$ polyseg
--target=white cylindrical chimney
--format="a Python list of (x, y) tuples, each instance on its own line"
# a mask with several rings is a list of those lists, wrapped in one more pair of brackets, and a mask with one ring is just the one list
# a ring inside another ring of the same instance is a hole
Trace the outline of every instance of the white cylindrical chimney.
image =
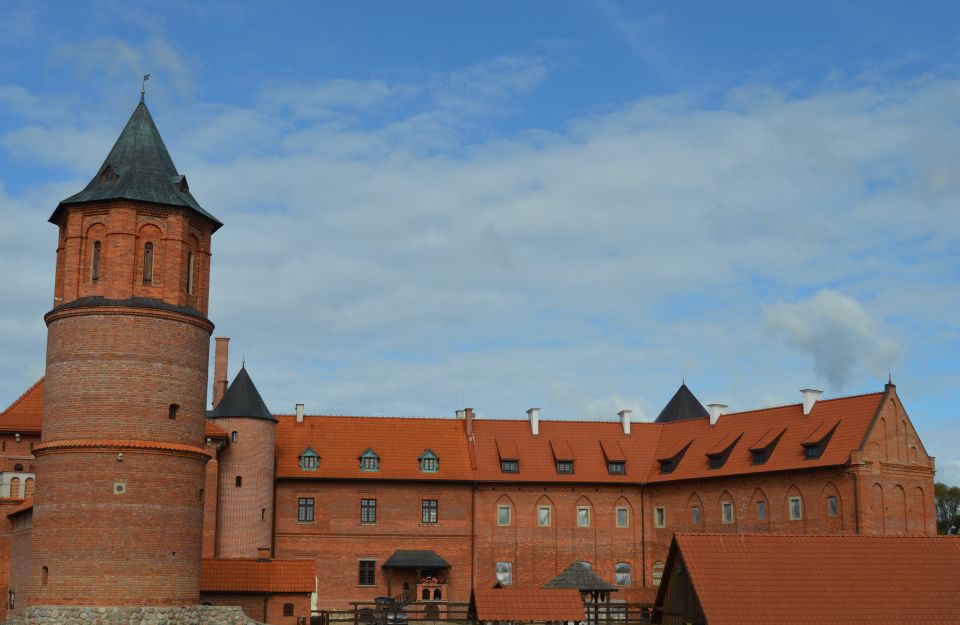
[(801, 389), (803, 400), (803, 413), (806, 417), (811, 412), (814, 405), (823, 393), (821, 390), (812, 389), (806, 388), (808, 389)]
[(728, 406), (723, 404), (712, 403), (707, 405), (709, 411), (710, 421), (711, 426), (716, 424), (719, 418), (723, 413)]
[(527, 410), (530, 423), (531, 431), (534, 436), (539, 436), (539, 428), (540, 408), (531, 408)]
[(302, 423), (304, 419), (304, 403), (296, 403), (296, 422)]
[(631, 419), (632, 411), (626, 409), (622, 410), (618, 413), (622, 424), (624, 434), (629, 435), (631, 432)]

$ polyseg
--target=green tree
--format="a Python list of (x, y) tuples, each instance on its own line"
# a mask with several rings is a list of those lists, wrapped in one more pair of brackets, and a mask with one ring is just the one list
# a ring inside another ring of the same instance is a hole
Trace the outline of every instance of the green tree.
[(939, 482), (935, 484), (935, 502), (937, 525), (937, 530), (939, 534), (946, 534), (951, 527), (955, 528), (954, 533), (960, 532), (960, 487), (956, 486), (949, 486)]

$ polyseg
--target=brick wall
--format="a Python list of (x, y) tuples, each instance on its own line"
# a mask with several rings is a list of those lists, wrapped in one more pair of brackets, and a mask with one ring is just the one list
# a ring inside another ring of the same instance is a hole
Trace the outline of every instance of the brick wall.
[(30, 597), (29, 588), (27, 583), (28, 569), (31, 556), (32, 526), (32, 512), (28, 511), (17, 514), (11, 521), (12, 537), (10, 544), (10, 561), (9, 578), (10, 582), (8, 588), (4, 590), (4, 598), (3, 605), (7, 606), (8, 590), (12, 589), (15, 594), (15, 609), (28, 604)]

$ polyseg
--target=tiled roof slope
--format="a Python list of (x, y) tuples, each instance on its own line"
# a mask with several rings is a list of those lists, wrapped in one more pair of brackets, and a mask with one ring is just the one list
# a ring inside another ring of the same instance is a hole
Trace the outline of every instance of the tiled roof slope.
[[(278, 415), (276, 438), (279, 477), (443, 480), (473, 480), (463, 420), (383, 417), (310, 416), (298, 424), (293, 416)], [(361, 471), (358, 458), (369, 447), (380, 457), (380, 470), (373, 472)], [(439, 458), (439, 469), (435, 472), (420, 472), (418, 457), (429, 447)], [(320, 455), (317, 470), (304, 470), (299, 467), (299, 455), (309, 447)]]
[(503, 588), (482, 588), (474, 589), (474, 599), (478, 621), (584, 621), (584, 606), (578, 590), (572, 589), (552, 589), (507, 587)]
[(550, 589), (571, 588), (581, 591), (618, 591), (617, 587), (601, 578), (582, 562), (575, 561), (556, 577), (543, 587)]
[(28, 498), (19, 505), (12, 510), (7, 512), (6, 516), (10, 517), (25, 511), (32, 509), (33, 505), (33, 498)]
[(202, 559), (201, 564), (201, 573), (200, 588), (201, 592), (262, 592), (285, 593), (312, 593), (315, 589), (315, 566), (313, 560), (268, 560), (246, 559)]
[(44, 390), (44, 378), (41, 378), (5, 410), (0, 415), (0, 431), (35, 432), (41, 431)]
[[(661, 474), (659, 465), (649, 464), (650, 472), (645, 481), (651, 482), (742, 474), (845, 464), (849, 460), (849, 452), (859, 448), (864, 435), (880, 406), (883, 393), (870, 394), (817, 401), (809, 415), (803, 416), (802, 404), (798, 404), (722, 415), (715, 425), (711, 426), (708, 419), (687, 420), (663, 425), (659, 437), (657, 458), (667, 457), (671, 450), (692, 440), (682, 460), (670, 474)], [(827, 425), (831, 426), (839, 420), (840, 423), (820, 457), (807, 460), (802, 444), (813, 432)], [(781, 431), (785, 430), (766, 463), (754, 465), (749, 449), (766, 436), (769, 430)], [(710, 469), (707, 455), (723, 438), (739, 436), (743, 435), (731, 451), (723, 467)]]
[(841, 623), (845, 625), (945, 625), (960, 623), (960, 593), (957, 589), (957, 572), (960, 565), (960, 537), (879, 537), (844, 535), (825, 536), (753, 535), (703, 535), (677, 534), (657, 601), (662, 601), (675, 551), (678, 546), (709, 625), (807, 625), (811, 623)]

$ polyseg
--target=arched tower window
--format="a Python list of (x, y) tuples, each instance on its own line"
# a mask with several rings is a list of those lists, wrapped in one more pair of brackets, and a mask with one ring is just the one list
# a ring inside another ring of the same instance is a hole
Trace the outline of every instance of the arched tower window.
[(195, 281), (194, 277), (195, 269), (195, 256), (192, 251), (188, 253), (188, 268), (187, 266), (188, 274), (188, 294), (193, 295), (195, 290)]
[(48, 575), (49, 571), (47, 566), (43, 566), (41, 572), (41, 582), (42, 586), (46, 586), (48, 582)]
[(154, 247), (152, 242), (148, 242), (144, 244), (143, 261), (143, 285), (152, 285), (153, 281), (154, 257)]
[(20, 499), (20, 479), (14, 476), (10, 481), (9, 487), (10, 489), (9, 497), (15, 499)]
[(94, 241), (91, 259), (91, 282), (94, 284), (98, 283), (100, 279), (101, 267), (101, 241)]

